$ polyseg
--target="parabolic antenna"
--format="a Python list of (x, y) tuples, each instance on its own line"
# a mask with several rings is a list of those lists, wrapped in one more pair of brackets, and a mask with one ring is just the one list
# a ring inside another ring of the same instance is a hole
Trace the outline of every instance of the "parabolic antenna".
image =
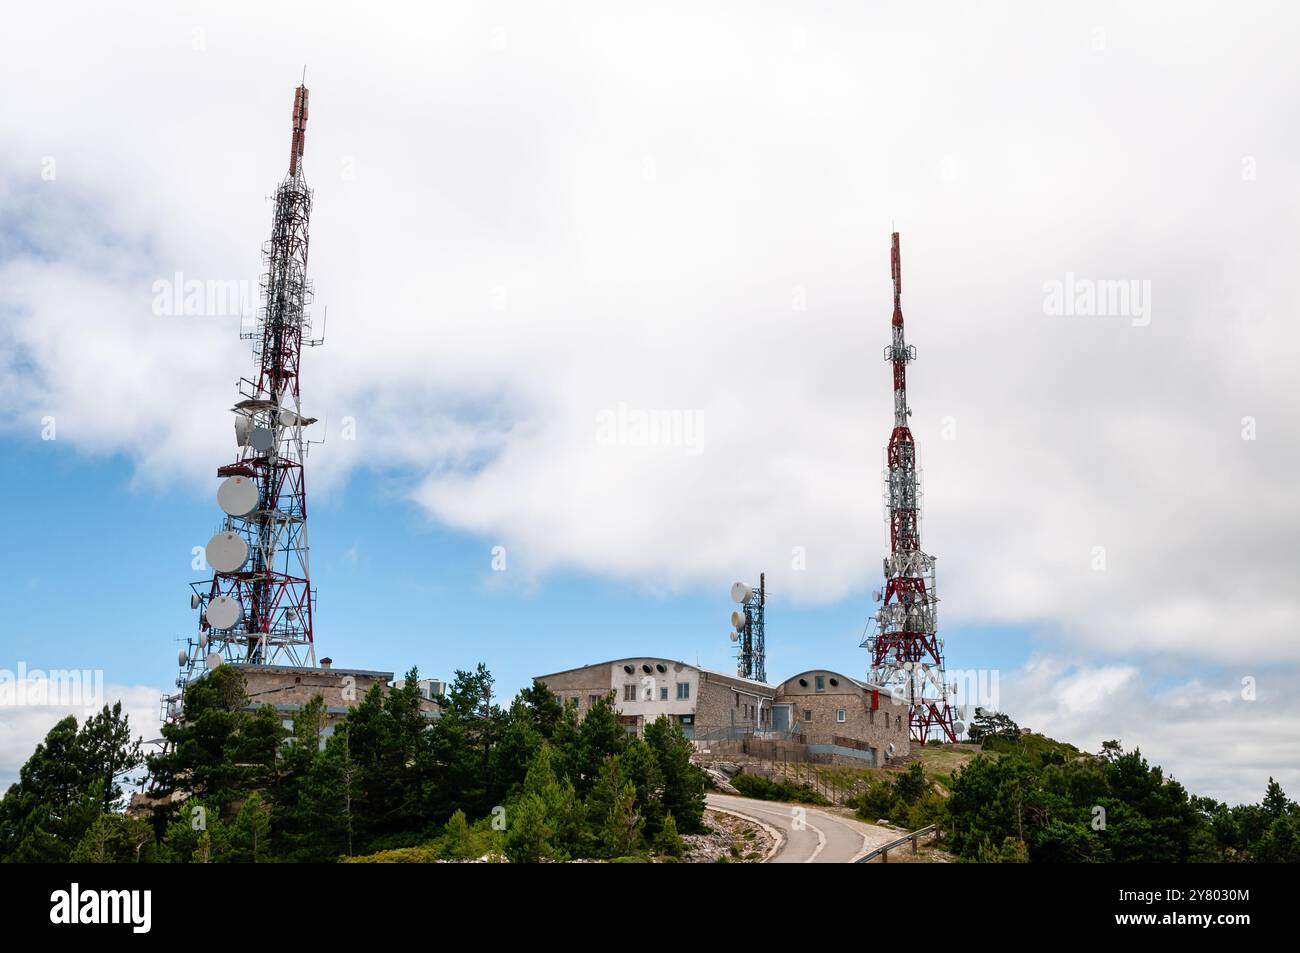
[(744, 604), (749, 598), (751, 591), (749, 586), (741, 582), (736, 582), (731, 587), (730, 594), (733, 601), (739, 604)]
[(183, 667), (187, 664), (189, 656), (186, 649), (180, 649), (178, 653), (178, 666)]
[(738, 641), (739, 633), (733, 630), (730, 634), (730, 641)]
[(243, 566), (248, 557), (248, 547), (242, 536), (236, 533), (227, 531), (214, 535), (206, 546), (205, 555), (208, 564), (219, 572), (236, 572)]
[(250, 417), (241, 414), (236, 416), (234, 425), (235, 429), (237, 445), (241, 447), (247, 445), (252, 427), (252, 421)]
[(242, 615), (242, 606), (237, 600), (227, 595), (219, 595), (210, 601), (206, 611), (206, 618), (209, 625), (216, 629), (228, 629), (238, 623)]
[(205, 659), (205, 667), (210, 670), (219, 667), (222, 663), (223, 659), (220, 653), (212, 652), (207, 655)]
[(223, 511), (232, 516), (243, 517), (249, 514), (256, 508), (259, 501), (259, 491), (256, 482), (246, 476), (233, 476), (228, 478), (220, 485), (217, 496), (218, 502)]
[(964, 723), (960, 721), (956, 721), (953, 726), (955, 734), (959, 735), (963, 733), (965, 729)]
[(192, 593), (190, 599), (190, 604), (192, 609), (197, 609), (200, 604), (200, 598), (197, 593)]
[(743, 611), (734, 611), (731, 615), (731, 623), (734, 628), (741, 629), (745, 626), (747, 621), (746, 615)]
[(264, 453), (270, 450), (274, 443), (274, 436), (271, 430), (264, 427), (259, 426), (253, 428), (249, 435), (248, 442), (253, 449), (260, 453)]

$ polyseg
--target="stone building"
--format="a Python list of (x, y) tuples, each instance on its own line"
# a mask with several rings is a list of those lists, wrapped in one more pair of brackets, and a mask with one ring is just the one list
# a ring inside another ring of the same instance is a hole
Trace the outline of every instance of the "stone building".
[(834, 671), (815, 669), (791, 677), (776, 687), (774, 702), (774, 727), (781, 731), (788, 729), (815, 750), (865, 761), (881, 767), (886, 761), (906, 756), (911, 749), (908, 705), (894, 701), (887, 691)]
[[(282, 724), (287, 728), (291, 728), (293, 714), (319, 694), (324, 703), (326, 715), (323, 737), (328, 737), (344, 719), (349, 709), (356, 706), (376, 684), (384, 693), (405, 683), (401, 680), (393, 681), (395, 673), (373, 670), (334, 668), (330, 658), (322, 658), (317, 668), (239, 663), (238, 668), (245, 678), (249, 699), (248, 710), (254, 711), (266, 703), (272, 705), (281, 716)], [(437, 717), (439, 709), (429, 689), (434, 684), (441, 686), (436, 680), (420, 680), (420, 705), (427, 718)]]
[(680, 661), (656, 657), (634, 657), (588, 665), (535, 678), (548, 687), (562, 704), (574, 706), (581, 718), (599, 698), (613, 691), (620, 720), (627, 732), (642, 735), (645, 725), (664, 715), (677, 720), (688, 737), (700, 740), (717, 739), (770, 730), (775, 689), (769, 684), (706, 670)]
[(907, 705), (896, 704), (885, 690), (830, 670), (812, 670), (796, 675), (776, 686), (707, 670), (679, 661), (655, 657), (631, 657), (538, 676), (562, 704), (574, 706), (580, 718), (601, 697), (612, 691), (620, 720), (629, 733), (641, 734), (646, 724), (664, 714), (679, 721), (688, 737), (700, 742), (719, 741), (747, 736), (806, 745), (815, 753), (876, 766), (907, 755), (911, 746)]

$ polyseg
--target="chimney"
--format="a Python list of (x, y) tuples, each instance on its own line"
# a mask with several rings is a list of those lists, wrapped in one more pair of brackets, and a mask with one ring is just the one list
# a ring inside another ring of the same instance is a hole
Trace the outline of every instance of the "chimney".
[(332, 663), (332, 659), (329, 657), (325, 657), (320, 659), (320, 666), (322, 670), (330, 670)]

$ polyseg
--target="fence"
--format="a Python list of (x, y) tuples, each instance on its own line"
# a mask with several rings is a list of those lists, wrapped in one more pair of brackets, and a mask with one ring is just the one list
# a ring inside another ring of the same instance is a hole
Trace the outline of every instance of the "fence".
[(931, 834), (935, 840), (940, 840), (942, 831), (935, 825), (930, 825), (896, 839), (870, 852), (859, 859), (856, 863), (869, 863), (879, 857), (881, 863), (887, 863), (889, 851), (910, 842), (912, 855), (918, 854), (918, 841), (922, 835)]

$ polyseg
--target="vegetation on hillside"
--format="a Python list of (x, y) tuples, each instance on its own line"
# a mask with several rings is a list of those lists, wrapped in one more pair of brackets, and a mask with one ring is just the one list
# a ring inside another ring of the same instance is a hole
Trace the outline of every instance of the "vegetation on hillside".
[[(185, 724), (165, 726), (168, 750), (147, 759), (157, 803), (152, 819), (125, 815), (123, 782), (146, 762), (119, 706), (107, 707), (80, 726), (71, 716), (55, 724), (0, 803), (0, 861), (237, 862), (296, 861), (421, 862), (503, 856), (513, 861), (679, 857), (684, 849), (681, 836), (703, 830), (705, 774), (690, 761), (693, 747), (676, 723), (665, 718), (648, 725), (643, 739), (629, 737), (618, 721), (612, 696), (599, 700), (581, 721), (537, 683), (504, 708), (492, 703), (492, 677), (485, 668), (458, 673), (435, 722), (422, 714), (414, 670), (400, 690), (373, 689), (330, 734), (320, 698), (297, 711), (288, 730), (270, 705), (249, 711), (243, 677), (236, 666), (221, 666), (188, 689)], [(935, 823), (943, 829), (945, 848), (964, 861), (1093, 862), (1300, 861), (1300, 809), (1271, 778), (1261, 803), (1232, 807), (1194, 794), (1115, 740), (1093, 754), (1022, 729), (1004, 715), (979, 711), (970, 728), (984, 750), (949, 774), (925, 772), (932, 748), (901, 770), (873, 776), (849, 803), (866, 822), (883, 819), (910, 831)], [(819, 796), (805, 786), (740, 773), (732, 783), (750, 796), (818, 804)]]
[(693, 748), (677, 723), (663, 718), (647, 726), (644, 739), (630, 737), (619, 723), (611, 696), (599, 700), (582, 720), (536, 683), (505, 709), (491, 702), (492, 678), (485, 668), (457, 673), (436, 721), (422, 714), (414, 670), (402, 688), (384, 692), (376, 686), (327, 737), (324, 703), (318, 698), (295, 713), (290, 731), (270, 705), (249, 711), (244, 679), (237, 666), (220, 666), (189, 688), (184, 724), (164, 726), (167, 752), (148, 758), (153, 794), (163, 800), (150, 822), (124, 815), (120, 779), (142, 763), (119, 709), (107, 710), (79, 729), (71, 717), (56, 725), (0, 804), (0, 860), (217, 862), (320, 861), (367, 857), (371, 861), (421, 861), (499, 856), (525, 861), (683, 854), (681, 835), (703, 830), (704, 773), (689, 761)]
[(1300, 807), (1270, 778), (1262, 804), (1231, 806), (1192, 794), (1142, 757), (1140, 750), (1124, 751), (1119, 741), (1107, 741), (1096, 755), (1021, 729), (1005, 715), (979, 711), (970, 730), (986, 751), (948, 777), (926, 778), (921, 763), (913, 763), (891, 780), (876, 781), (850, 803), (864, 820), (886, 819), (912, 831), (933, 823), (942, 827), (947, 848), (963, 860), (990, 862), (1193, 862), (1226, 861), (1300, 862)]

